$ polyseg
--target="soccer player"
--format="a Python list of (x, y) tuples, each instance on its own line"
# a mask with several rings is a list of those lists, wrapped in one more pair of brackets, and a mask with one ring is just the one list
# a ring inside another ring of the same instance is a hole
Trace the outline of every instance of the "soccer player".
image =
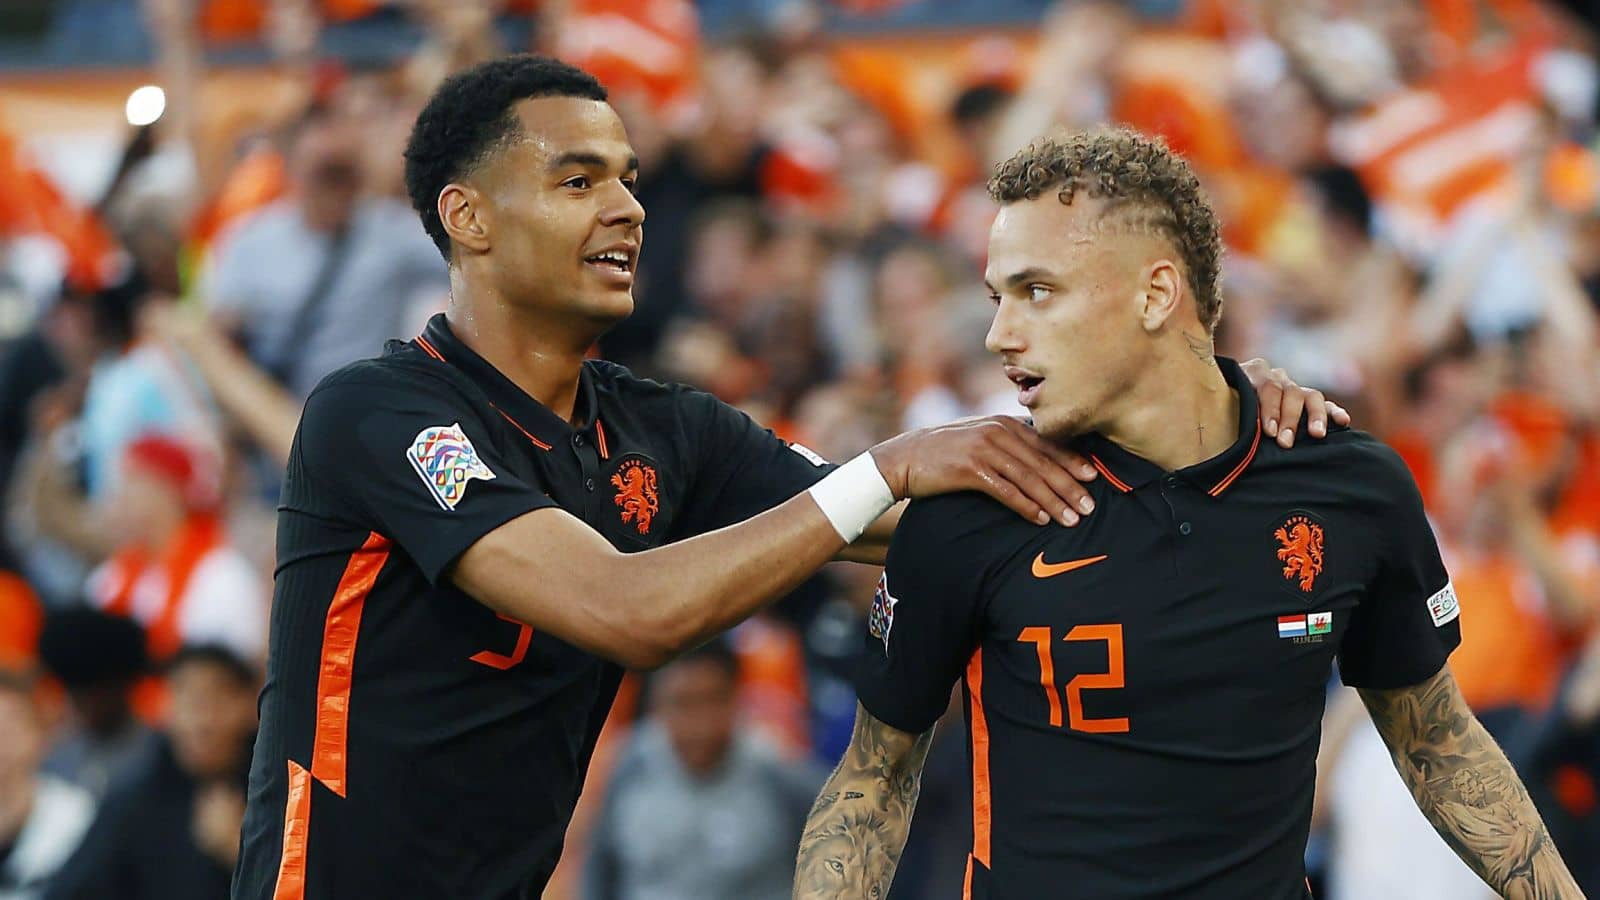
[[(654, 667), (746, 617), (836, 556), (882, 561), (897, 498), (961, 489), (985, 489), (1034, 522), (1078, 522), (1082, 460), (1010, 419), (981, 420), (897, 437), (836, 469), (784, 442), (707, 394), (636, 378), (620, 367), (583, 358), (597, 336), (630, 313), (644, 214), (632, 192), (637, 164), (621, 123), (592, 76), (552, 60), (521, 55), (488, 63), (446, 81), (420, 114), (406, 151), (408, 188), (425, 227), (450, 265), (451, 305), (416, 338), (328, 376), (308, 399), (286, 470), (268, 668), (233, 897), (246, 900), (538, 897), (555, 865), (594, 745), (625, 666)], [(1319, 394), (1283, 390), (1280, 414), (1305, 402), (1326, 417)]]
[(812, 809), (800, 849), (796, 898), (885, 897), (909, 826), (932, 728), (961, 680), (971, 743), (973, 830), (963, 895), (971, 900), (1049, 897), (1298, 900), (1310, 896), (1303, 869), (1325, 685), (1336, 659), (1343, 681), (1358, 688), (1421, 810), (1453, 849), (1493, 888), (1511, 899), (1581, 897), (1517, 775), (1461, 698), (1445, 661), (1459, 641), (1458, 605), (1412, 480), (1396, 454), (1369, 435), (1345, 429), (1292, 454), (1261, 437), (1255, 397), (1237, 364), (1213, 353), (1212, 333), (1221, 312), (1218, 223), (1191, 170), (1163, 145), (1120, 130), (1038, 141), (999, 167), (988, 187), (1001, 208), (991, 231), (986, 280), (996, 313), (987, 337), (1042, 435), (1077, 450), (1098, 468), (1097, 513), (1075, 529), (1030, 529), (976, 493), (912, 502), (896, 530), (873, 608), (857, 687), (861, 703), (852, 744)]

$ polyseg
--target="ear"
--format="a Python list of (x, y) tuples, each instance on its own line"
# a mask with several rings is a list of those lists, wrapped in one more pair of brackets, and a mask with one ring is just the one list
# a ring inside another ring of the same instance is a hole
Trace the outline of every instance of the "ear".
[(1159, 331), (1176, 314), (1184, 294), (1184, 280), (1178, 267), (1172, 260), (1159, 259), (1149, 266), (1142, 290), (1143, 304), (1141, 315), (1143, 328), (1149, 332)]
[(441, 190), (437, 202), (437, 210), (444, 228), (453, 242), (467, 250), (476, 253), (486, 252), (491, 247), (490, 230), (492, 214), (482, 193), (475, 188), (457, 183), (449, 183)]

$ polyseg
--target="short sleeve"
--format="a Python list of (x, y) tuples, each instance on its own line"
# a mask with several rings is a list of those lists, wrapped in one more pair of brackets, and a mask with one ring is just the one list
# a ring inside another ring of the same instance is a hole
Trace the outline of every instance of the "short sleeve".
[(1378, 526), (1381, 536), (1380, 562), (1376, 576), (1355, 611), (1341, 645), (1339, 656), (1341, 679), (1353, 688), (1394, 689), (1418, 684), (1437, 674), (1460, 641), (1459, 605), (1416, 486), (1400, 458), (1385, 446), (1379, 454), (1374, 480), (1385, 486), (1384, 495), (1393, 501), (1379, 513)]
[(362, 525), (391, 539), (417, 563), (430, 582), (437, 582), (448, 567), (478, 539), (508, 521), (534, 509), (556, 506), (542, 485), (530, 484), (514, 474), (493, 434), (467, 401), (445, 382), (419, 374), (386, 373), (326, 382), (308, 398), (290, 463), (289, 480), (304, 483), (301, 490), (286, 491), (286, 505), (311, 494), (344, 500), (343, 518), (358, 517)]
[(971, 499), (958, 495), (911, 502), (897, 527), (889, 549), (885, 569), (872, 602), (856, 677), (857, 696), (864, 708), (883, 723), (913, 734), (928, 730), (948, 707), (951, 688), (963, 671), (980, 638), (983, 568), (973, 557), (968, 533), (979, 518), (971, 513)]
[(690, 457), (695, 465), (692, 490), (678, 529), (686, 537), (735, 524), (779, 505), (813, 485), (836, 467), (801, 445), (786, 442), (742, 412), (704, 392), (684, 388), (678, 396), (683, 424), (691, 445)]

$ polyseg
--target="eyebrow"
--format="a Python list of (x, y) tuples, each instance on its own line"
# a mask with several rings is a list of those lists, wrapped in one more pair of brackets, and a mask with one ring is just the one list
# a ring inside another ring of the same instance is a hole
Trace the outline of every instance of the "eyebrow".
[[(587, 151), (570, 151), (559, 155), (550, 162), (549, 167), (552, 171), (572, 165), (578, 165), (590, 168), (601, 169), (609, 168), (609, 160), (603, 155)], [(638, 171), (639, 161), (637, 155), (630, 155), (626, 160), (623, 168), (624, 172)]]
[[(1013, 288), (1030, 281), (1042, 279), (1050, 279), (1054, 277), (1053, 273), (1041, 267), (1029, 267), (1012, 274), (1005, 279), (1005, 283), (1008, 288)], [(994, 286), (986, 279), (984, 285), (992, 290)]]

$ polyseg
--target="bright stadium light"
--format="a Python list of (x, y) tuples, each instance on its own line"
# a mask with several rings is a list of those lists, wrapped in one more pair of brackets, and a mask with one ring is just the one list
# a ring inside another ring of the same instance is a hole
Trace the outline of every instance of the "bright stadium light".
[(166, 105), (165, 93), (161, 87), (153, 85), (145, 85), (134, 90), (128, 98), (125, 109), (127, 121), (133, 126), (140, 127), (152, 124), (162, 116)]

